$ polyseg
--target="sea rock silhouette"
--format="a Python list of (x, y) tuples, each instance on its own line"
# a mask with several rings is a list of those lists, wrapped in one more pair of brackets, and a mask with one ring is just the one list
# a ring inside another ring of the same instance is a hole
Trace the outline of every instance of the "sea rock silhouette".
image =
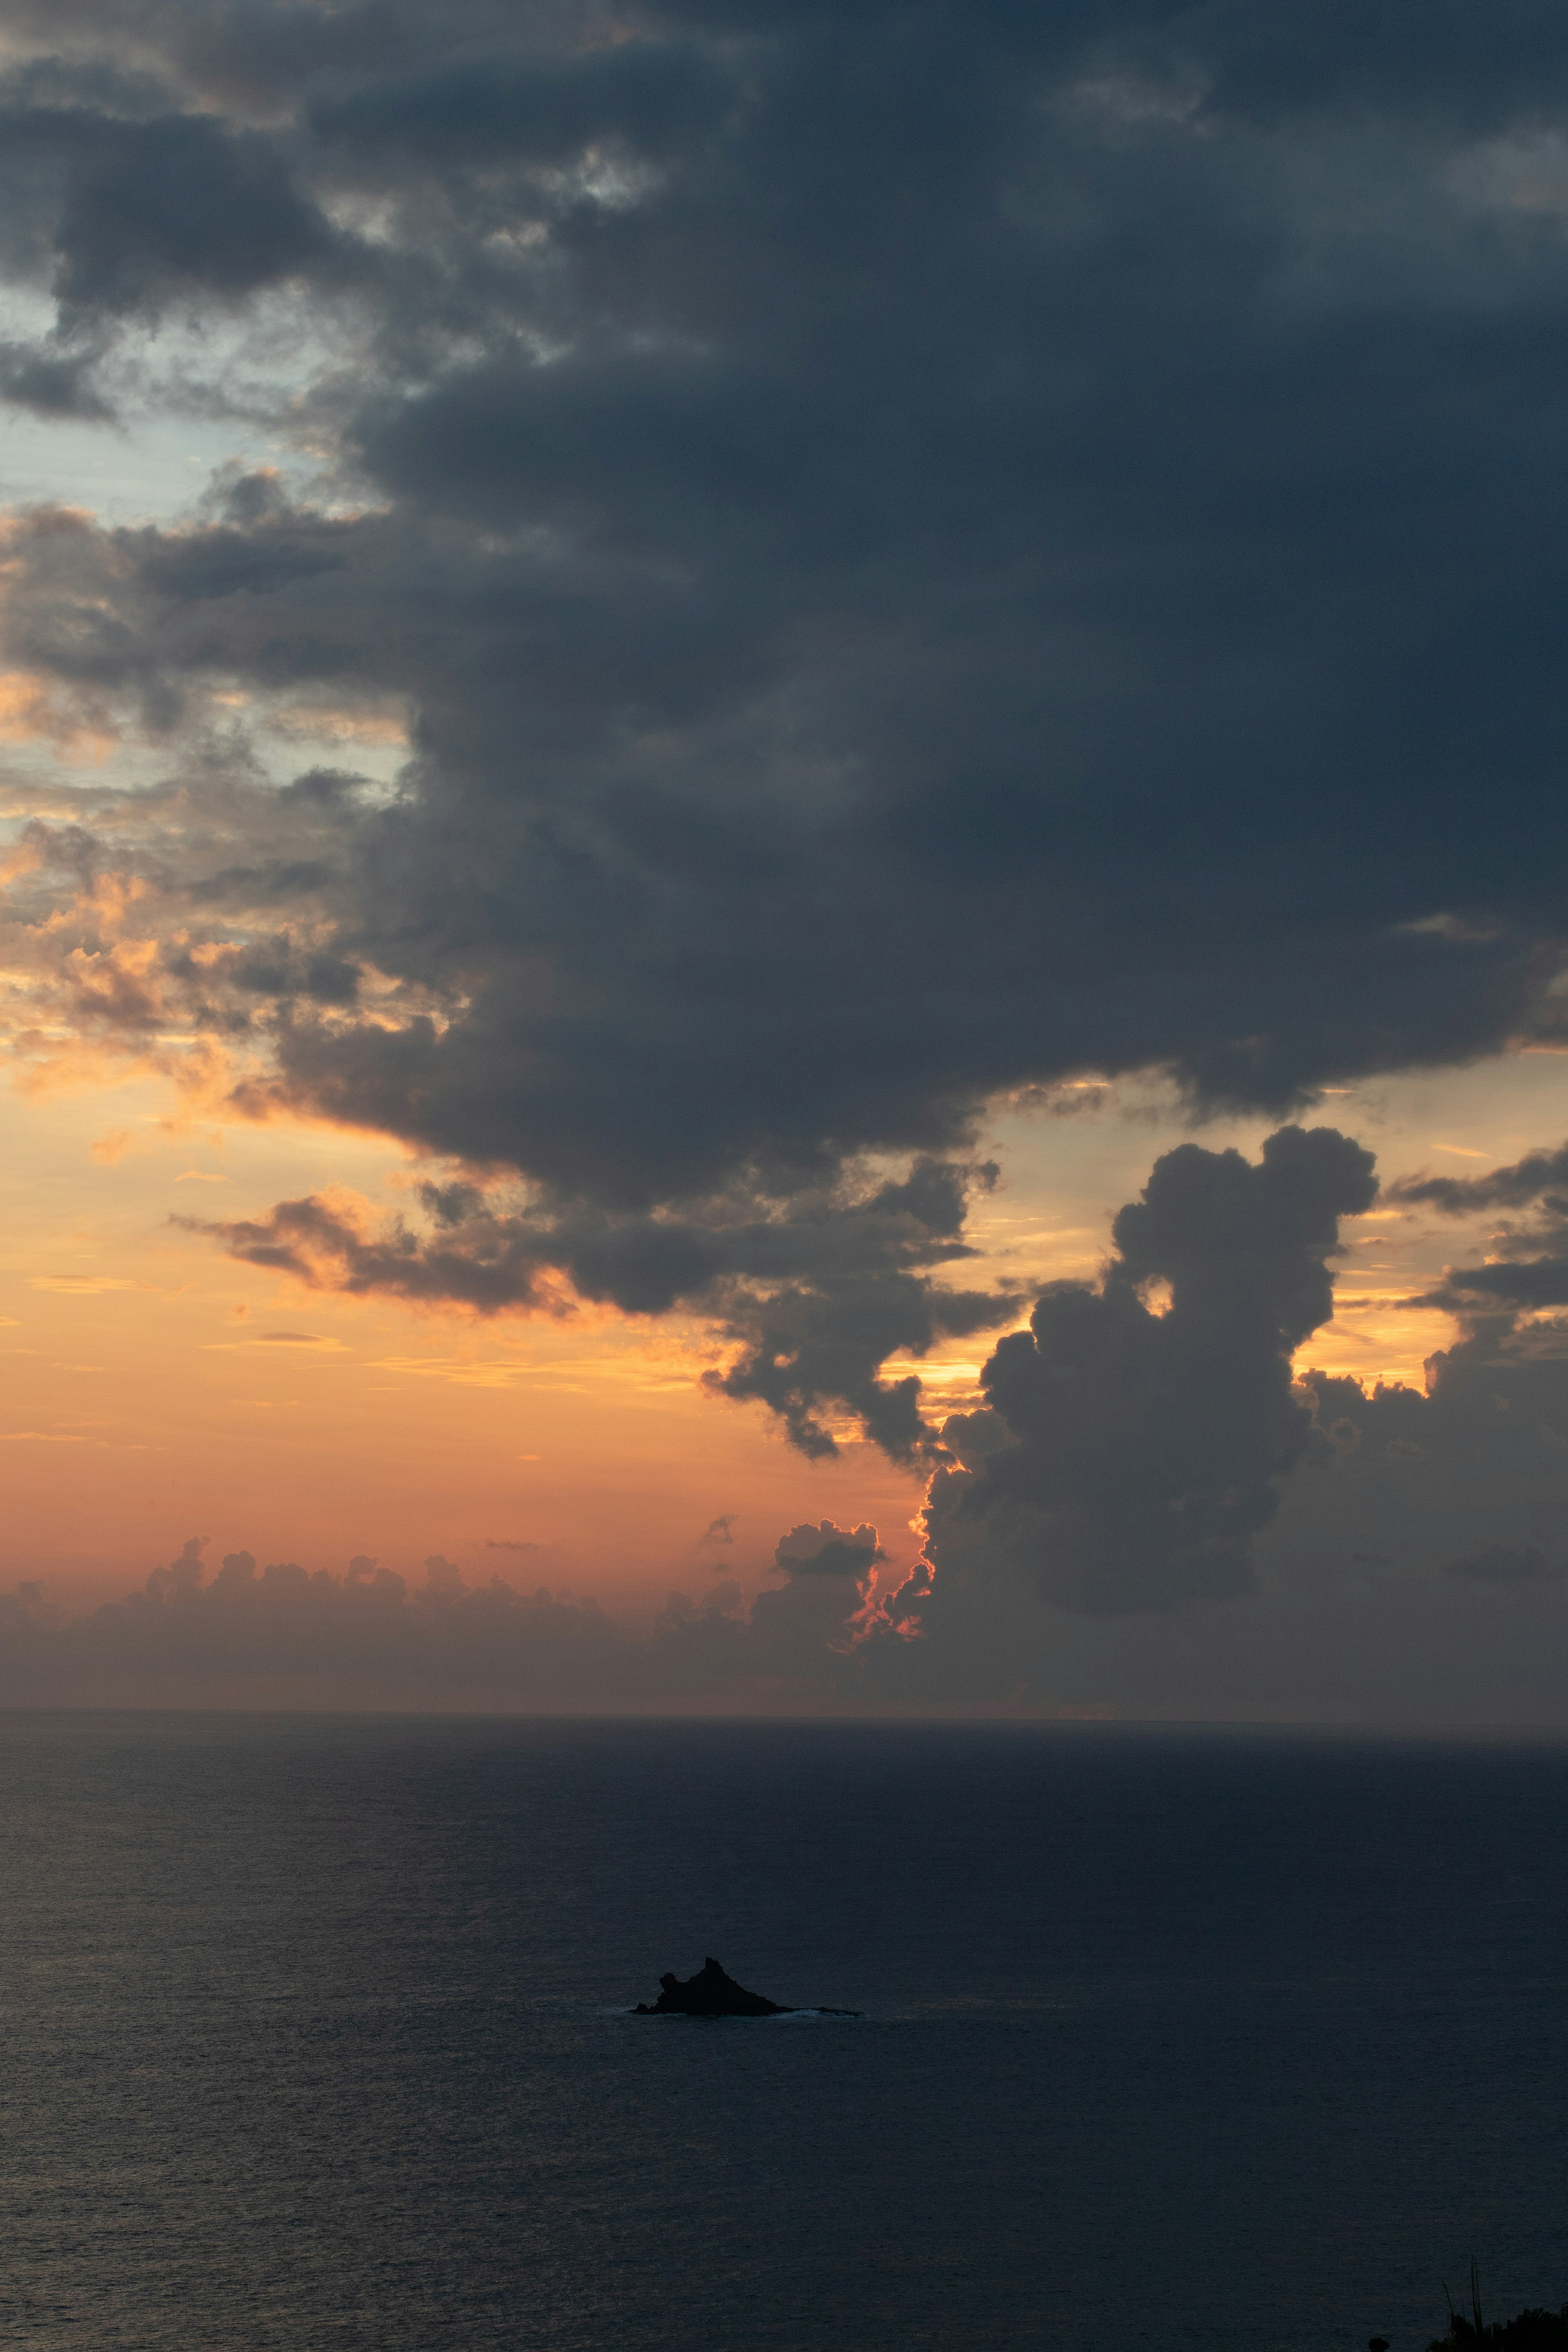
[(654, 2004), (638, 2004), (634, 2014), (677, 2014), (700, 2016), (760, 2016), (785, 2014), (785, 2007), (745, 1989), (729, 1976), (716, 1958), (708, 1956), (701, 1970), (684, 1982), (669, 1972), (660, 1977), (661, 1993)]
[[(746, 1990), (729, 1976), (716, 1958), (709, 1956), (702, 1969), (683, 1982), (671, 1972), (660, 1978), (661, 1992), (655, 2004), (637, 2004), (633, 2013), (640, 2015), (682, 2015), (702, 2017), (746, 2016), (756, 2017), (792, 2014), (789, 2007)], [(849, 2011), (817, 2011), (816, 2014), (852, 2016), (859, 2014)]]

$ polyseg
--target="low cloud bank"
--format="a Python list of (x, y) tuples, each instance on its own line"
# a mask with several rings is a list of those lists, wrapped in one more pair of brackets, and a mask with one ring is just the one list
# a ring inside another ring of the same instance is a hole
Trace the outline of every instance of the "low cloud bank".
[[(0, 1704), (13, 1707), (186, 1707), (569, 1713), (981, 1714), (1328, 1721), (1457, 1727), (1469, 1724), (1568, 1727), (1568, 1546), (1497, 1545), (1464, 1549), (1465, 1533), (1407, 1526), (1397, 1553), (1371, 1553), (1355, 1538), (1368, 1466), (1340, 1447), (1327, 1473), (1300, 1465), (1259, 1554), (1254, 1591), (1235, 1602), (1097, 1615), (1051, 1605), (1005, 1562), (941, 1574), (918, 1611), (920, 1634), (900, 1633), (854, 1567), (830, 1573), (807, 1562), (745, 1608), (739, 1584), (725, 1580), (700, 1597), (672, 1592), (647, 1632), (628, 1628), (594, 1602), (493, 1579), (469, 1585), (437, 1557), (416, 1585), (362, 1559), (337, 1574), (232, 1554), (205, 1574), (195, 1542), (124, 1599), (65, 1622), (36, 1582), (0, 1596)], [(1378, 1468), (1389, 1494), (1423, 1465), (1404, 1455)], [(832, 1532), (841, 1556), (863, 1557), (860, 1529)]]
[(870, 1569), (883, 1559), (874, 1527), (841, 1530), (826, 1520), (781, 1539), (778, 1562), (787, 1580), (740, 1614), (741, 1587), (725, 1582), (700, 1602), (672, 1592), (647, 1636), (633, 1633), (589, 1599), (559, 1599), (545, 1585), (523, 1591), (498, 1574), (472, 1588), (441, 1554), (426, 1559), (422, 1587), (361, 1555), (341, 1575), (285, 1561), (260, 1568), (248, 1551), (228, 1553), (214, 1574), (204, 1571), (202, 1538), (191, 1538), (173, 1563), (153, 1570), (142, 1589), (69, 1622), (49, 1609), (42, 1584), (26, 1582), (0, 1599), (0, 1702), (15, 1705), (195, 1705), (633, 1709), (752, 1701), (788, 1680), (799, 1685), (796, 1703), (814, 1704), (855, 1685), (853, 1645), (865, 1616)]

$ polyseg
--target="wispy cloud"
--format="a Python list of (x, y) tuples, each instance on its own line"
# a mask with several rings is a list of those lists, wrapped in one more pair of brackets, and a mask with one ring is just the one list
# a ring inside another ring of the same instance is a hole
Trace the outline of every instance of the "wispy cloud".
[(120, 1292), (148, 1291), (156, 1286), (134, 1278), (100, 1274), (87, 1276), (42, 1276), (27, 1277), (29, 1286), (39, 1291), (68, 1296), (91, 1296)]

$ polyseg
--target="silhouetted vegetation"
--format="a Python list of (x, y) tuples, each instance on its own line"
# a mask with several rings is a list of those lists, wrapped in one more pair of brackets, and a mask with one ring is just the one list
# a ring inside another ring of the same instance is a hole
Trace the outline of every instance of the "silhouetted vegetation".
[(1484, 2347), (1500, 2347), (1500, 2352), (1568, 2352), (1568, 2304), (1556, 2313), (1542, 2307), (1527, 2309), (1506, 2322), (1485, 2323), (1481, 2307), (1478, 2267), (1472, 2260), (1470, 2282), (1470, 2315), (1456, 2310), (1449, 2300), (1449, 2331), (1428, 2347), (1428, 2352), (1477, 2352)]
[(1568, 2352), (1568, 2304), (1558, 2313), (1537, 2307), (1523, 2311), (1507, 2322), (1478, 2325), (1459, 2312), (1453, 2313), (1448, 2332), (1430, 2345), (1428, 2352), (1455, 2352), (1455, 2347), (1466, 2347), (1466, 2352), (1477, 2352), (1477, 2347), (1503, 2347), (1503, 2352)]

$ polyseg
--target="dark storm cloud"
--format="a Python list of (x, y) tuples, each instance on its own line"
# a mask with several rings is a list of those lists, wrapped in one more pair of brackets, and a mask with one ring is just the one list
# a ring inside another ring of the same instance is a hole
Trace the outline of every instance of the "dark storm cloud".
[[(940, 1572), (1002, 1558), (1062, 1606), (1092, 1611), (1143, 1609), (1245, 1591), (1252, 1584), (1254, 1539), (1277, 1512), (1281, 1482), (1308, 1445), (1311, 1415), (1292, 1391), (1290, 1362), (1297, 1346), (1333, 1311), (1328, 1258), (1337, 1248), (1339, 1218), (1367, 1209), (1376, 1192), (1371, 1155), (1333, 1129), (1285, 1128), (1267, 1139), (1259, 1164), (1185, 1144), (1158, 1160), (1141, 1200), (1121, 1209), (1112, 1229), (1117, 1252), (1098, 1291), (1069, 1282), (1050, 1285), (1035, 1307), (1029, 1330), (1003, 1339), (981, 1373), (987, 1410), (949, 1421), (942, 1433), (957, 1465), (935, 1474), (927, 1509), (929, 1558)], [(1150, 1284), (1168, 1285), (1168, 1305), (1153, 1312), (1142, 1294)]]
[[(964, 1156), (987, 1098), (1079, 1074), (1165, 1067), (1198, 1106), (1286, 1107), (1358, 1072), (1454, 1062), (1561, 1029), (1564, 883), (1560, 740), (1568, 495), (1557, 457), (1568, 310), (1568, 34), (1523, 0), (1400, 17), (1365, 5), (666, 5), (624, 21), (590, 6), (130, 7), (16, 17), (37, 57), (7, 84), (5, 267), (61, 306), (55, 335), (12, 362), (18, 397), (90, 406), (151, 322), (270, 304), (320, 373), (279, 412), (337, 494), (318, 507), (254, 481), (191, 528), (111, 532), (43, 515), (13, 530), (9, 653), (92, 716), (123, 712), (175, 744), (211, 724), (211, 692), (401, 698), (416, 751), (399, 798), (345, 809), (326, 856), (314, 804), (282, 803), (268, 853), (232, 866), (167, 847), (188, 914), (310, 896), (313, 937), (279, 953), (276, 923), (194, 1011), (270, 1047), (240, 1099), (368, 1127), (531, 1188), (525, 1219), (469, 1215), (422, 1240), (345, 1236), (295, 1202), (237, 1236), (258, 1263), (479, 1307), (528, 1303), (543, 1264), (638, 1312), (700, 1299), (737, 1339), (728, 1393), (764, 1400), (809, 1451), (832, 1444), (824, 1400), (907, 1458), (930, 1443), (917, 1391), (879, 1365), (1002, 1311), (977, 1297), (948, 1302), (849, 1222), (830, 1275), (796, 1232), (874, 1154)], [(1236, 1527), (1191, 1574), (1233, 1583), (1273, 1455), (1248, 1453)]]

